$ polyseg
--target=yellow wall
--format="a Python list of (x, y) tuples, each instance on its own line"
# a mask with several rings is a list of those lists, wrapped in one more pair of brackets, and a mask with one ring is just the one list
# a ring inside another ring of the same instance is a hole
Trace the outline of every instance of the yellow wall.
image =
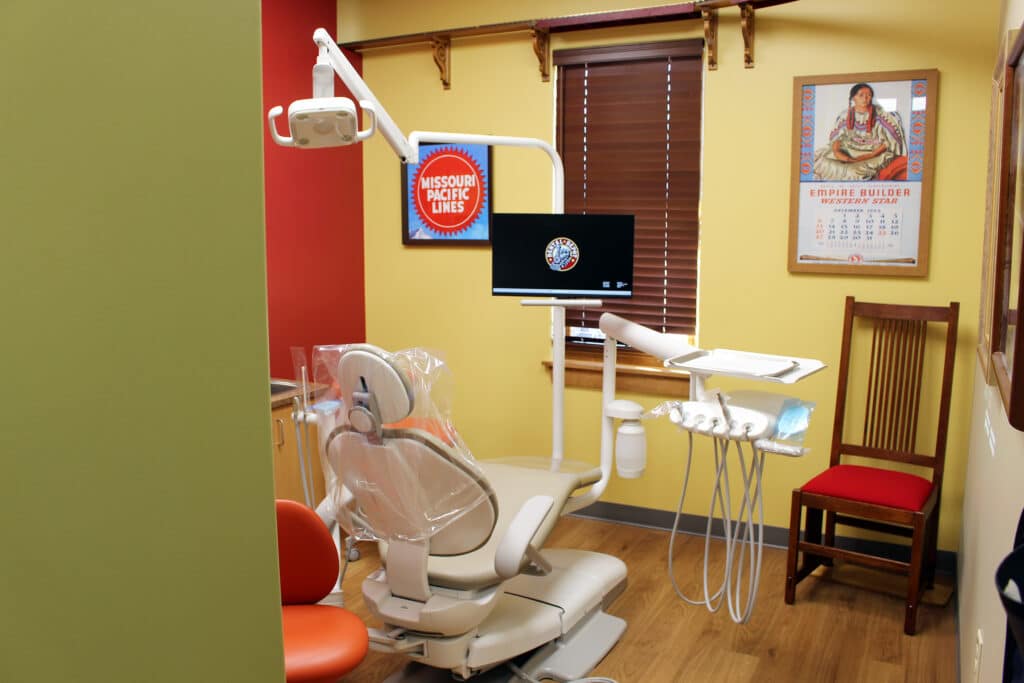
[[(699, 341), (704, 348), (727, 347), (818, 358), (833, 366), (837, 363), (843, 297), (848, 293), (867, 300), (937, 304), (961, 301), (961, 328), (939, 546), (957, 548), (976, 344), (990, 83), (1000, 8), (951, 2), (867, 0), (856, 3), (796, 2), (759, 11), (756, 16), (756, 69), (743, 69), (738, 10), (721, 11), (718, 71), (706, 72), (700, 286)], [(930, 276), (919, 279), (788, 274), (787, 269), (793, 76), (927, 68), (940, 70)], [(455, 372), (454, 418), (477, 457), (549, 452), (550, 384), (540, 362), (549, 357), (547, 314), (489, 294), (489, 252), (486, 248), (402, 247), (398, 161), (381, 139), (365, 145), (367, 340), (385, 347), (424, 346), (441, 351)], [(405, 133), (415, 129), (531, 136), (553, 141), (553, 87), (540, 81), (528, 37), (521, 35), (455, 40), (452, 50), (452, 89), (443, 91), (426, 45), (364, 52), (364, 74), (369, 85)], [(544, 2), (527, 7), (466, 2), (343, 2), (338, 3), (341, 40), (613, 8), (580, 2)], [(808, 443), (813, 452), (802, 460), (774, 459), (767, 468), (766, 522), (787, 527), (790, 491), (826, 465), (836, 374), (832, 367), (792, 388), (792, 393), (818, 404)], [(664, 421), (650, 425), (648, 475), (637, 481), (612, 480), (605, 501), (673, 510), (681, 483), (684, 440)], [(540, 151), (497, 149), (495, 153), (495, 211), (547, 210), (550, 206), (550, 167)], [(600, 411), (598, 391), (571, 389), (567, 395), (566, 457), (597, 462)], [(553, 35), (553, 49), (608, 43), (700, 37), (700, 22)], [(698, 515), (707, 511), (707, 486), (696, 485), (685, 510)], [(695, 482), (709, 480), (706, 456), (694, 471)], [(651, 407), (661, 397), (632, 397)]]
[(3, 94), (0, 165), (0, 315), (3, 398), (0, 426), (0, 676), (5, 683), (242, 681), (260, 683), (283, 680), (269, 420), (260, 97), (260, 7), (251, 0), (57, 3), (5, 0), (0, 11), (0, 90)]

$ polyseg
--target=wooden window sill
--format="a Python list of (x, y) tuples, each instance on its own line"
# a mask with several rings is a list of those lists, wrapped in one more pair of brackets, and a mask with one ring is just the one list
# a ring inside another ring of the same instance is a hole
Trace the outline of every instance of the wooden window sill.
[[(683, 399), (689, 397), (689, 373), (682, 370), (624, 362), (620, 359), (617, 364), (616, 387), (617, 392), (624, 392), (668, 396)], [(566, 359), (565, 383), (567, 387), (601, 389), (603, 364), (601, 360), (570, 358)], [(551, 360), (546, 360), (542, 362), (550, 373), (552, 365)]]

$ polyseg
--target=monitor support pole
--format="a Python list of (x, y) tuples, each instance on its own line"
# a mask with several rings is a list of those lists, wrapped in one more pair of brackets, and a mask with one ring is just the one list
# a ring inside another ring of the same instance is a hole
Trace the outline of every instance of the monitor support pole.
[(601, 299), (543, 299), (539, 300), (521, 300), (521, 306), (546, 306), (552, 309), (552, 460), (551, 471), (559, 471), (564, 455), (564, 402), (565, 380), (565, 312), (567, 308), (577, 308), (600, 307), (603, 303)]

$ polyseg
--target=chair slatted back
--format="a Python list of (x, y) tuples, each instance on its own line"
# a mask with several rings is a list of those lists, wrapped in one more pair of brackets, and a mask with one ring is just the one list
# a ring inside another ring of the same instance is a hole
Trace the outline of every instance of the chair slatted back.
[[(868, 303), (855, 301), (854, 297), (847, 297), (846, 303), (830, 465), (838, 465), (842, 454), (906, 463), (931, 468), (933, 481), (940, 485), (944, 465), (957, 335), (959, 305), (956, 301), (945, 307)], [(928, 332), (930, 324), (946, 325), (945, 343), (939, 392), (934, 451), (931, 455), (918, 452), (918, 433), (922, 420), (922, 396), (928, 377)], [(860, 444), (843, 441), (849, 391), (851, 362), (857, 320), (862, 320), (870, 331), (870, 349), (867, 355), (866, 396)]]
[(873, 321), (866, 413), (864, 424), (863, 445), (882, 449), (912, 452), (916, 443), (926, 342), (927, 322), (920, 320), (905, 320), (881, 318)]

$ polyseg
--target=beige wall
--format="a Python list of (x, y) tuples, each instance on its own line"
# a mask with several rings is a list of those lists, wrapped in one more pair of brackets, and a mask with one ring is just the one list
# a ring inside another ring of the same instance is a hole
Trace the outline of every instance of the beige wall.
[(1006, 623), (1005, 614), (996, 592), (994, 576), (999, 562), (1012, 548), (1016, 527), (1024, 500), (1024, 434), (1009, 425), (997, 387), (986, 385), (980, 369), (976, 367), (968, 466), (964, 494), (962, 538), (958, 556), (959, 626), (961, 681), (974, 681), (973, 664), (976, 638), (980, 631), (983, 642), (979, 681), (997, 681), (1001, 679)]
[[(961, 538), (958, 558), (959, 628), (961, 681), (1001, 681), (1006, 625), (1005, 614), (995, 588), (994, 574), (999, 562), (1011, 549), (1024, 498), (1024, 434), (1010, 426), (997, 388), (987, 384), (979, 366), (974, 371), (974, 394), (964, 496)], [(1024, 1), (1009, 0), (1002, 3), (1002, 17), (993, 40), (1003, 44), (1008, 31), (1019, 28), (1024, 20)], [(979, 633), (983, 642), (978, 670), (974, 671), (974, 656)]]
[[(738, 348), (819, 358), (833, 366), (837, 362), (842, 301), (847, 294), (870, 300), (940, 304), (956, 299), (963, 307), (940, 545), (954, 550), (958, 543), (976, 340), (988, 120), (989, 81), (994, 55), (998, 7), (969, 7), (949, 1), (941, 13), (930, 0), (897, 3), (868, 0), (857, 3), (794, 2), (757, 12), (755, 69), (744, 69), (737, 11), (721, 11), (719, 70), (706, 73), (700, 284), (699, 339), (701, 346)], [(938, 127), (930, 276), (920, 279), (807, 275), (793, 276), (786, 272), (793, 76), (920, 68), (939, 69)], [(455, 419), (477, 457), (545, 453), (549, 450), (550, 384), (540, 362), (549, 357), (548, 318), (544, 313), (489, 294), (489, 252), (482, 248), (411, 248), (400, 245), (399, 164), (382, 140), (365, 145), (367, 340), (388, 347), (423, 345), (443, 352), (456, 374)], [(455, 40), (452, 51), (452, 89), (443, 91), (427, 47), (417, 46), (365, 52), (365, 78), (401, 128), (533, 136), (553, 140), (553, 85), (541, 83), (527, 36), (521, 35)], [(523, 18), (504, 5), (450, 1), (421, 6), (398, 2), (340, 2), (339, 23), (342, 40)], [(803, 460), (773, 460), (767, 470), (766, 520), (775, 527), (788, 525), (789, 492), (826, 464), (836, 376), (831, 368), (793, 388), (793, 393), (817, 403), (817, 415), (807, 441), (813, 452)], [(648, 476), (636, 481), (612, 480), (605, 500), (672, 510), (681, 484), (684, 440), (665, 422), (650, 425)], [(495, 211), (547, 210), (550, 206), (550, 170), (539, 152), (500, 149), (495, 152)], [(569, 390), (567, 398), (567, 458), (597, 462), (600, 397), (592, 390)], [(555, 35), (553, 48), (701, 36), (699, 21), (648, 27)], [(549, 16), (583, 11), (589, 4), (546, 2), (538, 13)], [(707, 490), (695, 486), (686, 510), (700, 515), (707, 508)], [(694, 481), (709, 481), (708, 458), (700, 458)], [(651, 407), (660, 397), (632, 397)]]

